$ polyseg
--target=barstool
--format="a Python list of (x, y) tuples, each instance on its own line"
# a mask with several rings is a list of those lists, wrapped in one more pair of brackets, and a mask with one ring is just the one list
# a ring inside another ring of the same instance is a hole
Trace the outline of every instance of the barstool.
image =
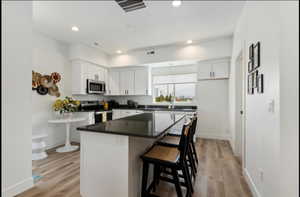
[[(196, 164), (198, 164), (198, 159), (196, 150), (193, 139), (195, 134), (197, 122), (197, 116), (195, 115), (192, 117), (191, 136), (189, 140), (188, 151), (187, 156), (188, 154), (188, 159), (191, 169), (193, 177), (195, 178), (195, 175), (197, 172)], [(180, 135), (169, 133), (161, 139), (158, 143), (158, 144), (168, 146), (172, 146), (179, 147)]]
[[(186, 159), (189, 140), (191, 129), (191, 124), (183, 125), (182, 134), (180, 138), (180, 142), (178, 147), (165, 146), (157, 144), (154, 145), (151, 149), (141, 156), (141, 158), (143, 161), (142, 189), (142, 197), (155, 196), (155, 195), (149, 193), (153, 190), (155, 191), (155, 186), (156, 188), (157, 181), (161, 180), (176, 184), (175, 185), (176, 191), (178, 197), (182, 197), (181, 185), (187, 187), (187, 192), (186, 197), (191, 197), (192, 189), (192, 185), (189, 173)], [(154, 179), (148, 188), (147, 188), (149, 164), (154, 164)], [(161, 176), (159, 168), (167, 168), (171, 170), (172, 179), (168, 177)], [(182, 171), (184, 182), (180, 182), (179, 177), (178, 171)]]

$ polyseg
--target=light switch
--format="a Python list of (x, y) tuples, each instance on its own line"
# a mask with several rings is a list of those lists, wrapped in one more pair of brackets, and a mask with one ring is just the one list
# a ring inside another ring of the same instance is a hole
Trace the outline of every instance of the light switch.
[(272, 113), (276, 112), (275, 111), (275, 100), (273, 99), (271, 99), (268, 105), (270, 105), (268, 107), (268, 111)]

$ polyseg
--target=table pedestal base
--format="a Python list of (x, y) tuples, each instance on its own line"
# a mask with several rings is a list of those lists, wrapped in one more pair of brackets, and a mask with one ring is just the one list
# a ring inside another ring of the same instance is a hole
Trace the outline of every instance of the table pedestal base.
[(64, 146), (57, 149), (56, 148), (56, 152), (57, 152), (61, 153), (74, 151), (78, 149), (79, 147), (80, 146), (71, 145), (67, 145), (69, 146)]

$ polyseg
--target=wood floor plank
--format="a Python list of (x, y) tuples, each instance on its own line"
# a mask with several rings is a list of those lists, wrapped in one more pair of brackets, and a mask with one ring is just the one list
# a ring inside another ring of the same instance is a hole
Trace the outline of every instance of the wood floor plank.
[[(228, 141), (220, 140), (197, 139), (196, 145), (199, 161), (197, 168), (198, 172), (196, 179), (193, 183), (195, 192), (194, 191), (193, 197), (252, 197), (251, 192), (243, 176), (241, 164), (235, 156)], [(80, 150), (68, 153), (56, 153), (54, 148), (53, 150), (48, 151), (48, 158), (40, 161), (33, 162), (33, 174), (42, 176), (42, 178), (36, 182), (34, 187), (17, 196), (18, 197), (80, 197)], [(169, 183), (161, 182), (155, 194), (164, 197), (177, 197), (175, 187)], [(183, 187), (183, 193), (187, 192)]]

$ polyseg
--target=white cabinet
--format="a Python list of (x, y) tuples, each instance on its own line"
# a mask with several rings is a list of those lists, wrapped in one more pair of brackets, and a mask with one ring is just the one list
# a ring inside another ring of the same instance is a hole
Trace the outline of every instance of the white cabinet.
[(214, 78), (218, 79), (219, 78), (229, 78), (229, 62), (227, 61), (220, 61), (222, 62), (217, 62), (212, 64), (212, 72), (214, 73), (212, 73)]
[(108, 80), (107, 91), (106, 95), (151, 95), (151, 73), (150, 68), (129, 68), (125, 69), (121, 68), (123, 69), (110, 69), (107, 76)]
[(120, 88), (119, 90), (120, 82), (120, 72), (118, 71), (114, 71), (112, 70), (108, 72), (108, 76), (107, 93), (105, 94), (110, 95), (120, 95)]
[(85, 94), (88, 92), (86, 91), (87, 85), (87, 79), (90, 79), (103, 81), (107, 82), (107, 69), (104, 68), (84, 61), (78, 60), (74, 60), (76, 61), (72, 61), (72, 94), (75, 95), (80, 95)]
[(120, 91), (121, 95), (134, 95), (134, 71), (132, 70), (129, 70), (125, 71), (121, 71), (120, 74)]
[(134, 71), (134, 94), (137, 95), (151, 95), (151, 88), (150, 73), (149, 69), (138, 69)]
[(229, 78), (229, 67), (230, 63), (229, 59), (222, 59), (220, 60), (214, 60), (210, 61), (200, 62), (198, 66), (198, 80), (207, 80), (220, 79), (224, 79)]
[(203, 64), (199, 64), (198, 67), (198, 79), (204, 80), (207, 79), (211, 79), (212, 75), (211, 76), (212, 71), (212, 67), (210, 63), (201, 63)]
[(88, 78), (88, 72), (87, 68), (82, 62), (78, 61), (73, 61), (72, 64), (72, 94), (86, 94), (87, 90), (86, 92), (87, 83), (86, 81)]

